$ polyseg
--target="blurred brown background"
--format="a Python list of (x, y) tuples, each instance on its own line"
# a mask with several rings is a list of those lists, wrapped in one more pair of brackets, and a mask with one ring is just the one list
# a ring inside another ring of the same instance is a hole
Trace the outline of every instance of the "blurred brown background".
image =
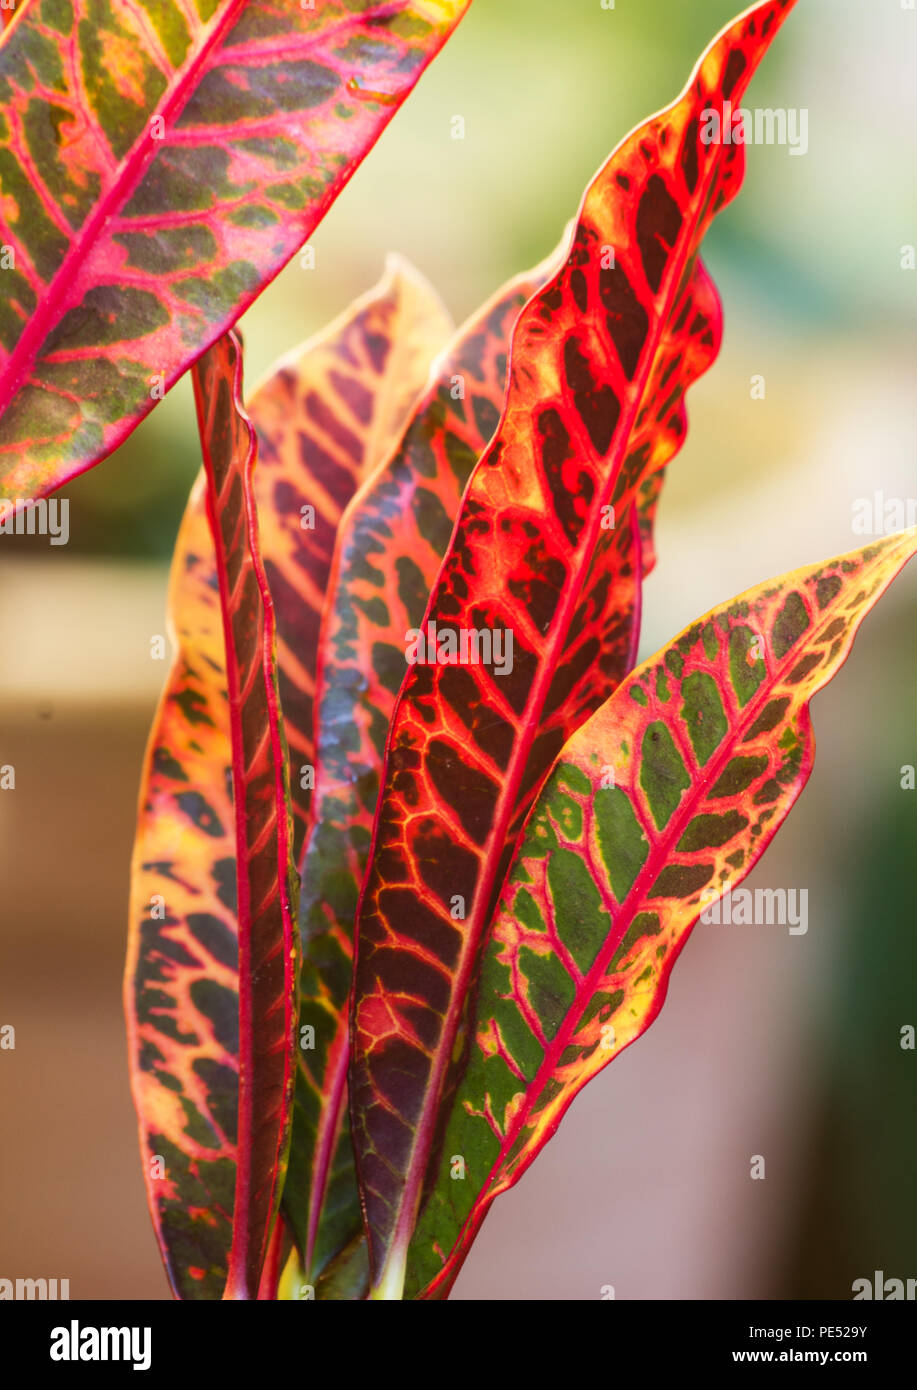
[[(911, 566), (867, 622), (848, 664), (812, 707), (819, 748), (815, 774), (784, 830), (746, 885), (809, 889), (809, 933), (793, 937), (782, 927), (697, 926), (674, 973), (668, 1002), (653, 1028), (584, 1092), (521, 1185), (497, 1201), (456, 1287), (455, 1298), (598, 1298), (609, 1283), (619, 1298), (849, 1297), (854, 1277), (917, 1275), (917, 1215), (912, 1158), (917, 1140), (917, 1054), (899, 1048), (901, 1026), (917, 1023), (917, 942), (914, 905), (917, 793), (900, 789), (900, 766), (917, 763), (917, 566)], [(16, 1026), (16, 1051), (0, 1051), (0, 1277), (69, 1277), (72, 1297), (168, 1297), (146, 1212), (127, 1080), (120, 995), (132, 822), (143, 746), (167, 663), (150, 660), (150, 637), (163, 632), (167, 558), (199, 456), (189, 391), (183, 382), (113, 458), (69, 487), (71, 544), (0, 537), (0, 764), (15, 765), (16, 790), (0, 792), (0, 1023)], [(888, 498), (916, 496), (917, 403), (913, 390), (917, 273), (901, 270), (901, 247), (917, 241), (914, 196), (917, 17), (893, 0), (802, 0), (752, 86), (751, 104), (809, 110), (809, 153), (797, 158), (781, 147), (751, 147), (746, 189), (709, 235), (705, 255), (725, 301), (726, 338), (719, 362), (689, 395), (690, 437), (671, 470), (659, 521), (660, 566), (647, 585), (644, 656), (710, 606), (769, 575), (865, 543), (850, 530), (853, 502), (881, 487)], [(316, 270), (290, 265), (244, 320), (248, 382), (377, 279), (387, 250), (402, 251), (436, 284), (457, 320), (554, 245), (594, 170), (633, 124), (676, 96), (707, 39), (734, 14), (732, 0), (619, 0), (613, 12), (586, 0), (474, 0), (469, 16), (314, 237)], [(750, 400), (751, 375), (765, 375), (766, 400)], [(749, 1178), (752, 1155), (765, 1156), (765, 1181)], [(450, 139), (452, 115), (465, 116), (465, 140)]]

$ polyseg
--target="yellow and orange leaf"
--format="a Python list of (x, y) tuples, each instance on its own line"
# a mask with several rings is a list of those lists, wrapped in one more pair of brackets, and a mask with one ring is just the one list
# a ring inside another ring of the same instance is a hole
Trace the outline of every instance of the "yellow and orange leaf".
[(150, 735), (143, 774), (131, 877), (130, 928), (124, 987), (133, 1098), (138, 1113), (144, 1178), (154, 1224), (173, 1291), (181, 1299), (220, 1299), (225, 1284), (232, 1231), (237, 1131), (238, 1049), (238, 955), (235, 876), (236, 850), (231, 781), (232, 755), (226, 692), (225, 653), (213, 543), (206, 512), (206, 482), (198, 477), (180, 529), (170, 580), (169, 609), (175, 655)]

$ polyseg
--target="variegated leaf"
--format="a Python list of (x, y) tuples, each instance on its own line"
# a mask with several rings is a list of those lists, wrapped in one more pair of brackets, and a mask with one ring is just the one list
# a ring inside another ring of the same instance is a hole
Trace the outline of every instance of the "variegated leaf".
[(2, 273), (0, 304), (0, 516), (14, 503), (50, 492), (112, 451), (199, 354), (230, 325), (302, 245), (466, 10), (468, 0), (221, 0), (33, 0), (0, 40), (0, 240), (15, 259)]
[(131, 875), (130, 928), (125, 977), (125, 1000), (133, 1096), (140, 1124), (141, 1155), (149, 1203), (166, 1269), (175, 1294), (182, 1299), (220, 1299), (225, 1284), (232, 1233), (237, 1129), (238, 1049), (238, 959), (236, 901), (236, 847), (231, 780), (232, 755), (226, 693), (225, 654), (213, 541), (206, 513), (206, 483), (199, 476), (181, 525), (171, 575), (169, 607), (175, 657), (152, 727), (144, 767)]
[(193, 380), (207, 482), (207, 508), (214, 544), (223, 624), (232, 758), (232, 785), (236, 842), (236, 885), (239, 989), (238, 994), (238, 1122), (233, 1233), (224, 1299), (256, 1299), (280, 1202), (289, 1136), (293, 1087), (297, 938), (294, 928), (299, 883), (293, 858), (288, 762), (277, 683), (273, 605), (260, 553), (253, 481), (257, 449), (255, 432), (242, 407), (242, 348), (232, 332), (209, 349), (193, 367)]
[[(700, 619), (638, 669), (564, 747), (528, 820), (484, 954), (470, 1057), (449, 1121), (435, 1188), (412, 1240), (409, 1292), (435, 1298), (447, 1292), (494, 1197), (516, 1182), (553, 1133), (580, 1088), (649, 1026), (663, 1004), (673, 963), (699, 916), (750, 872), (782, 824), (810, 775), (815, 753), (808, 703), (845, 661), (860, 623), (917, 548), (917, 529), (756, 586)], [(465, 1181), (451, 1181), (451, 1155), (464, 1157)]]
[(296, 859), (300, 861), (314, 781), (314, 711), (316, 650), (335, 541), (342, 513), (357, 490), (391, 454), (425, 385), (432, 361), (453, 329), (449, 315), (428, 283), (401, 257), (391, 256), (382, 280), (314, 338), (277, 363), (253, 395), (248, 407), (258, 435), (259, 457), (255, 478), (261, 547), (277, 620), (279, 677), (285, 729), (290, 750)]

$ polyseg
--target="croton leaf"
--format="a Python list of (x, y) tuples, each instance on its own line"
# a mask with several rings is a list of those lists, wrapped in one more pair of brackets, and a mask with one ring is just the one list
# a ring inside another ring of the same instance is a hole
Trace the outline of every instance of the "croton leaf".
[(238, 998), (238, 1138), (233, 1229), (225, 1298), (255, 1299), (280, 1201), (289, 1135), (294, 1077), (295, 995), (298, 956), (295, 923), (298, 883), (293, 856), (288, 767), (276, 673), (273, 605), (259, 549), (257, 515), (252, 479), (257, 450), (255, 431), (242, 408), (242, 348), (232, 332), (222, 338), (197, 361), (192, 372), (207, 482), (207, 509), (213, 535), (223, 623), (232, 754), (232, 782), (235, 828), (239, 987)]
[(15, 501), (52, 491), (111, 452), (209, 343), (229, 327), (307, 238), (467, 8), (468, 0), (323, 0), (312, 6), (290, 0), (34, 0), (0, 39), (0, 241), (13, 252), (0, 305), (0, 515)]
[(291, 783), (294, 811), (294, 851), (299, 864), (313, 788), (315, 663), (319, 631), (337, 530), (343, 511), (358, 488), (390, 456), (427, 381), (432, 360), (452, 332), (452, 319), (427, 281), (400, 257), (390, 255), (383, 279), (319, 334), (274, 367), (248, 403), (258, 437), (258, 464), (255, 475), (261, 548), (276, 615), (280, 686), (285, 728), (292, 760)]
[(517, 1180), (553, 1133), (578, 1090), (652, 1023), (664, 1001), (671, 968), (699, 914), (747, 875), (766, 849), (808, 780), (815, 756), (808, 702), (843, 665), (860, 623), (917, 548), (917, 529), (756, 586), (693, 624), (665, 648), (642, 664), (561, 751), (526, 826), (483, 957), (471, 1055), (449, 1121), (443, 1154), (464, 1157), (466, 1181), (451, 1181), (449, 1157), (442, 1159), (435, 1190), (420, 1219), (411, 1249), (410, 1290), (432, 1297), (447, 1293), (493, 1198)]
[[(685, 435), (684, 391), (717, 351), (717, 324), (698, 307), (709, 289), (696, 255), (711, 217), (738, 191), (744, 165), (742, 144), (707, 142), (706, 109), (726, 117), (726, 102), (737, 103), (792, 0), (767, 0), (725, 29), (702, 57), (682, 96), (622, 142), (587, 190), (565, 265), (521, 314), (513, 337), (510, 380), (501, 425), (468, 484), (452, 543), (430, 602), (425, 630), (449, 635), (409, 671), (393, 715), (383, 785), (359, 913), (351, 1082), (354, 1139), (377, 1296), (398, 1297), (441, 1109), (461, 1059), (465, 1004), (483, 931), (490, 920), (515, 835), (543, 775), (573, 729), (612, 692), (632, 658), (635, 562), (627, 546), (630, 505), (643, 480), (668, 462)], [(513, 642), (511, 663), (452, 665), (448, 649), (479, 634)]]
[(527, 298), (544, 282), (553, 261), (509, 283), (460, 329), (435, 366), (430, 383), (390, 459), (356, 496), (340, 524), (320, 644), (315, 798), (312, 823), (303, 864), (300, 915), (303, 944), (300, 1027), (308, 1045), (300, 1051), (290, 1163), (283, 1204), (304, 1254), (304, 1278), (311, 1282), (362, 1226), (347, 1112), (348, 1012), (355, 910), (370, 841), (388, 722), (406, 668), (404, 632), (421, 621), (432, 584), (447, 548), (465, 484), (499, 421), (506, 381), (508, 347), (513, 324)]
[(149, 1203), (165, 1266), (175, 1295), (184, 1299), (220, 1299), (225, 1285), (232, 1234), (237, 1126), (238, 1054), (238, 963), (235, 866), (236, 851), (231, 782), (232, 755), (226, 689), (224, 640), (213, 543), (206, 512), (206, 483), (198, 477), (181, 525), (171, 572), (169, 606), (176, 655), (151, 729), (142, 778), (131, 878), (130, 923), (124, 990), (133, 1098), (139, 1119), (142, 1162)]
[[(168, 604), (176, 652), (150, 735), (143, 773), (131, 882), (130, 933), (125, 988), (133, 1088), (150, 1206), (170, 1281), (179, 1298), (219, 1299), (225, 1286), (232, 1230), (238, 1091), (238, 960), (230, 726), (215, 550), (206, 512), (206, 484), (202, 471), (192, 491), (176, 544)], [(343, 507), (358, 485), (394, 448), (450, 324), (432, 289), (407, 264), (393, 258), (381, 282), (322, 333), (282, 360), (253, 395), (248, 409), (258, 436), (259, 456), (254, 478), (262, 555), (274, 605), (281, 697), (292, 766), (295, 830), (302, 839), (311, 779), (300, 772), (312, 764), (312, 711), (320, 597), (326, 587), (335, 531)]]

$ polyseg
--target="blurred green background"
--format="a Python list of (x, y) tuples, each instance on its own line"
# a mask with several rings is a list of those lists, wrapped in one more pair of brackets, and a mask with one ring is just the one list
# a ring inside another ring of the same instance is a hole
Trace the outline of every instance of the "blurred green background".
[[(748, 885), (809, 888), (809, 934), (790, 938), (784, 928), (698, 927), (675, 972), (667, 1006), (652, 1030), (585, 1091), (530, 1174), (496, 1204), (455, 1291), (458, 1298), (594, 1298), (610, 1282), (619, 1297), (850, 1297), (851, 1281), (879, 1269), (901, 1278), (917, 1276), (917, 1204), (912, 1177), (917, 1128), (917, 1054), (899, 1049), (899, 1028), (917, 1020), (914, 882), (917, 794), (900, 789), (899, 767), (917, 762), (917, 566), (869, 617), (849, 663), (813, 707), (819, 758), (809, 789)], [(17, 1050), (1, 1064), (6, 1135), (0, 1156), (0, 1274), (71, 1277), (73, 1297), (166, 1296), (143, 1202), (124, 1058), (119, 997), (132, 821), (143, 746), (164, 672), (149, 656), (149, 636), (162, 631), (168, 556), (200, 454), (187, 378), (110, 459), (69, 486), (71, 544), (51, 551), (40, 538), (4, 538), (0, 555), (0, 762), (17, 765), (16, 798), (0, 793), (0, 1016), (17, 1024)], [(809, 110), (808, 153), (751, 146), (745, 189), (710, 231), (704, 254), (724, 300), (725, 340), (719, 362), (689, 395), (690, 432), (660, 505), (659, 566), (646, 587), (644, 655), (714, 603), (769, 575), (865, 543), (850, 528), (855, 498), (915, 496), (917, 273), (901, 269), (901, 247), (917, 242), (913, 171), (917, 158), (917, 14), (894, 0), (801, 0), (752, 84), (748, 105)], [(678, 94), (704, 45), (735, 12), (732, 0), (545, 0), (474, 0), (467, 18), (313, 237), (315, 269), (292, 262), (243, 319), (248, 383), (378, 279), (388, 250), (404, 253), (436, 286), (457, 321), (556, 243), (592, 174), (627, 130)], [(765, 1182), (748, 1178), (751, 1155), (767, 1157)], [(766, 399), (749, 398), (753, 374), (765, 376)], [(465, 118), (465, 139), (450, 138), (453, 116)]]

